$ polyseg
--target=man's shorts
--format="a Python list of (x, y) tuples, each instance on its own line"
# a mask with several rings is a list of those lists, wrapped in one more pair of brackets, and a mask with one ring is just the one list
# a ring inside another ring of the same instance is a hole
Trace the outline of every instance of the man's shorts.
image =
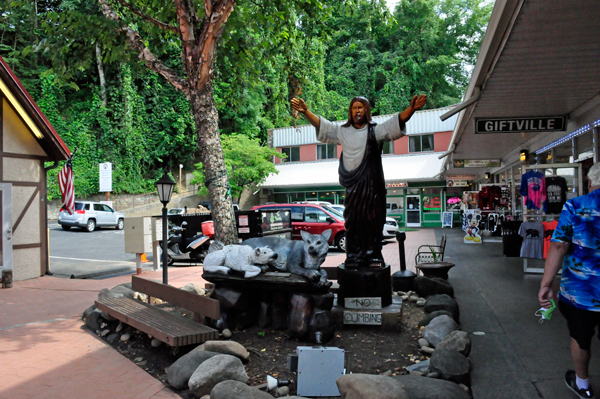
[(560, 311), (567, 320), (570, 336), (577, 341), (581, 349), (588, 350), (591, 348), (591, 342), (593, 335), (594, 337), (596, 327), (600, 326), (600, 312), (596, 312), (580, 309), (558, 299), (558, 307)]

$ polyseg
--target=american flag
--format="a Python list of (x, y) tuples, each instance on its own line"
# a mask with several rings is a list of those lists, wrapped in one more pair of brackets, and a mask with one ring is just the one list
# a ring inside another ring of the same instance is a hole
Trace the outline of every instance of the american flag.
[(59, 185), (60, 191), (62, 195), (62, 201), (67, 212), (71, 215), (74, 213), (74, 182), (72, 166), (72, 158), (71, 156), (58, 175)]

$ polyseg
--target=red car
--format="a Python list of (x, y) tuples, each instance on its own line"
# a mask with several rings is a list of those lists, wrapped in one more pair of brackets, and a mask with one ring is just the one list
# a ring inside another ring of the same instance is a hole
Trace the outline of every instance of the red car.
[(340, 250), (345, 251), (345, 232), (344, 219), (342, 214), (336, 210), (326, 205), (320, 205), (308, 203), (296, 203), (292, 204), (270, 204), (255, 206), (251, 210), (272, 209), (291, 209), (292, 235), (292, 240), (302, 240), (300, 232), (302, 229), (312, 234), (319, 234), (328, 229), (332, 229), (332, 234), (328, 244), (331, 246), (337, 246)]

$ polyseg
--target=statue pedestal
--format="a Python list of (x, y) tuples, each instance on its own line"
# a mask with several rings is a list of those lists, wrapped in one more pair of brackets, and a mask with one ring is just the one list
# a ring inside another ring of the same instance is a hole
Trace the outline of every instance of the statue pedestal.
[(392, 302), (392, 287), (390, 265), (386, 264), (384, 268), (346, 268), (344, 264), (338, 266), (338, 282), (339, 286), (338, 297), (338, 304), (344, 305), (346, 298), (381, 298), (381, 307), (388, 307)]

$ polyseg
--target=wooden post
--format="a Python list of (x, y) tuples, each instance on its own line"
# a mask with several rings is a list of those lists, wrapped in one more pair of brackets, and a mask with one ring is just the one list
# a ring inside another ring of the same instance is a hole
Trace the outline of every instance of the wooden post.
[(12, 288), (12, 270), (10, 269), (8, 270), (3, 270), (2, 273), (2, 288)]

